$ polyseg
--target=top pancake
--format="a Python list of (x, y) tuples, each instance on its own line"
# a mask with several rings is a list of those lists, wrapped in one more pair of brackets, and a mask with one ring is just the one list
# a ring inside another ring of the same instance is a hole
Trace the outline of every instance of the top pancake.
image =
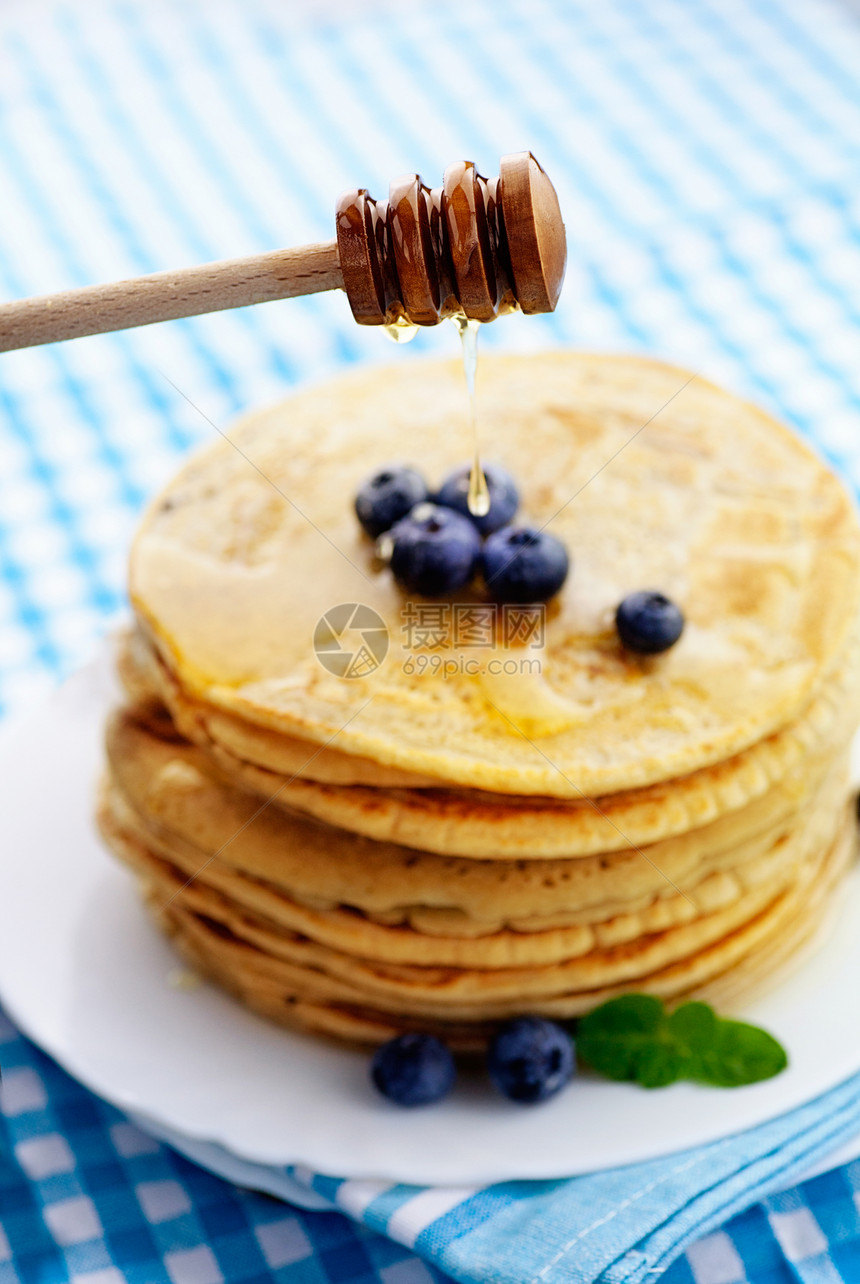
[[(860, 527), (852, 504), (837, 479), (801, 441), (762, 412), (685, 371), (640, 358), (557, 353), (526, 357), (481, 357), (478, 406), (487, 458), (500, 460), (521, 483), (523, 517), (548, 528), (569, 547), (573, 573), (547, 613), (545, 646), (508, 655), (540, 660), (541, 672), (508, 679), (485, 674), (414, 672), (403, 615), (405, 600), (386, 570), (378, 570), (352, 510), (352, 497), (368, 472), (400, 456), (422, 469), (432, 485), (468, 454), (467, 404), (459, 365), (409, 362), (347, 376), (243, 419), (230, 435), (194, 457), (148, 511), (132, 551), (129, 585), (135, 610), (168, 666), (190, 695), (253, 723), (397, 768), (494, 792), (569, 797), (610, 793), (672, 778), (723, 760), (797, 717), (839, 657), (857, 612), (860, 589)], [(362, 602), (383, 616), (391, 639), (386, 661), (369, 677), (347, 680), (329, 675), (313, 652), (313, 628), (326, 610), (345, 602)], [(614, 609), (625, 593), (657, 587), (678, 601), (688, 622), (680, 642), (664, 655), (646, 660), (623, 653), (613, 630)], [(446, 644), (446, 659), (485, 662), (500, 656)]]

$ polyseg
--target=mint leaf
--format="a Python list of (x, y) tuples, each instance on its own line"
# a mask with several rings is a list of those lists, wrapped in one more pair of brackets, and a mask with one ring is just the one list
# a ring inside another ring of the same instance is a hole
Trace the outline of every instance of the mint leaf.
[[(645, 994), (627, 994), (603, 1004), (579, 1021), (575, 1038), (577, 1052), (594, 1070), (608, 1078), (620, 1081), (639, 1080), (641, 1063), (653, 1064), (655, 1046), (660, 1044), (659, 1032), (664, 1019), (664, 1007), (660, 999)], [(648, 1071), (643, 1068), (642, 1072), (648, 1077)]]
[(577, 1055), (598, 1073), (616, 1081), (634, 1081), (647, 1088), (664, 1086), (683, 1078), (715, 1086), (730, 1087), (756, 1082), (777, 1075), (787, 1064), (787, 1055), (776, 1039), (762, 1029), (742, 1022), (720, 1018), (708, 1004), (688, 1001), (668, 1014), (661, 999), (645, 994), (626, 994), (601, 1005), (579, 1021), (576, 1033)]
[(683, 1077), (684, 1059), (680, 1050), (669, 1043), (656, 1041), (641, 1046), (638, 1051), (635, 1064), (635, 1073), (630, 1077), (645, 1088), (657, 1088), (667, 1086)]
[(719, 1019), (711, 1006), (703, 1002), (691, 1001), (681, 1005), (666, 1017), (667, 1026), (673, 1038), (688, 1050), (693, 1051), (704, 1044), (710, 1044), (714, 1038)]
[(733, 1087), (765, 1080), (778, 1074), (787, 1066), (788, 1060), (786, 1052), (775, 1038), (761, 1028), (742, 1022), (724, 1019), (718, 1021), (714, 1042), (699, 1053), (698, 1072), (693, 1077), (715, 1086)]

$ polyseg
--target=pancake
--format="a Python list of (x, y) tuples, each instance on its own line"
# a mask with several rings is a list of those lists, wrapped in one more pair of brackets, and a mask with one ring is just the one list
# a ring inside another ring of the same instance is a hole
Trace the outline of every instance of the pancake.
[[(857, 616), (860, 593), (860, 532), (853, 504), (832, 472), (794, 435), (755, 408), (687, 372), (642, 358), (556, 354), (482, 359), (481, 407), (489, 448), (522, 483), (524, 516), (549, 527), (570, 549), (574, 571), (548, 613), (539, 674), (415, 676), (404, 671), (403, 596), (374, 558), (352, 512), (352, 497), (369, 469), (413, 442), (415, 461), (434, 483), (462, 458), (467, 437), (461, 369), (455, 364), (399, 364), (395, 369), (354, 373), (245, 418), (230, 436), (195, 456), (149, 510), (131, 552), (130, 593), (141, 626), (188, 697), (250, 724), (435, 780), (503, 794), (595, 798), (685, 776), (726, 760), (797, 720), (835, 669)], [(390, 653), (375, 673), (348, 682), (328, 674), (312, 651), (314, 627), (325, 611), (343, 602), (360, 602), (379, 612), (390, 634)], [(613, 611), (625, 593), (658, 586), (681, 605), (687, 622), (681, 641), (664, 656), (642, 660), (622, 651), (612, 626)]]
[(781, 802), (768, 810), (758, 801), (759, 821), (744, 839), (733, 813), (713, 823), (704, 835), (679, 837), (641, 850), (626, 849), (593, 857), (512, 862), (443, 857), (394, 844), (376, 842), (270, 806), (261, 811), (258, 799), (213, 777), (205, 755), (190, 745), (162, 740), (127, 714), (117, 714), (108, 726), (107, 747), (112, 783), (148, 833), (164, 843), (164, 854), (192, 872), (217, 852), (219, 863), (288, 892), (293, 898), (352, 906), (370, 914), (383, 914), (409, 907), (462, 912), (470, 919), (491, 924), (542, 916), (576, 915), (581, 923), (639, 911), (656, 900), (681, 893), (683, 900), (707, 873), (741, 867), (760, 856), (764, 845), (791, 839), (801, 801), (809, 805), (804, 790), (814, 782), (827, 802), (847, 791), (840, 759), (815, 775), (812, 764)]
[(164, 902), (177, 898), (241, 935), (241, 921), (251, 917), (271, 935), (270, 952), (277, 953), (279, 935), (299, 935), (338, 951), (383, 962), (484, 969), (543, 966), (608, 950), (725, 911), (753, 914), (756, 905), (772, 898), (795, 878), (801, 864), (817, 856), (830, 840), (839, 797), (844, 795), (844, 771), (838, 774), (793, 829), (771, 832), (751, 851), (735, 853), (736, 863), (726, 870), (706, 871), (681, 894), (654, 898), (637, 911), (632, 904), (619, 914), (610, 906), (593, 908), (589, 918), (580, 906), (572, 914), (490, 921), (472, 920), (464, 911), (412, 905), (382, 916), (360, 911), (353, 905), (310, 899), (230, 867), (217, 854), (193, 848), (146, 827), (114, 785), (105, 787), (99, 814), (101, 829), (114, 851), (152, 886), (159, 886)]
[[(259, 946), (236, 937), (218, 921), (163, 899), (162, 889), (150, 884), (143, 889), (150, 909), (189, 961), (241, 997), (250, 1007), (278, 1020), (361, 1041), (377, 1042), (404, 1028), (419, 1028), (444, 1035), (457, 1046), (476, 1046), (485, 1040), (497, 1022), (516, 1012), (528, 1011), (564, 1020), (581, 1014), (630, 986), (615, 984), (559, 992), (559, 969), (552, 969), (548, 993), (531, 992), (479, 1003), (462, 997), (446, 979), (402, 996), (396, 984), (378, 984), (369, 992), (356, 983), (368, 979), (367, 970), (351, 969), (345, 979), (334, 965), (329, 972), (317, 952), (312, 961), (297, 948), (293, 960), (268, 955)], [(793, 953), (817, 927), (827, 898), (856, 852), (856, 829), (853, 815), (845, 811), (837, 820), (833, 844), (821, 858), (809, 862), (793, 886), (752, 918), (711, 944), (703, 936), (701, 946), (688, 956), (638, 977), (635, 988), (673, 1001), (691, 997), (707, 998), (733, 991), (735, 999)], [(578, 980), (595, 981), (594, 973), (580, 975)], [(660, 959), (660, 948), (651, 950), (652, 961)], [(471, 975), (469, 989), (477, 988)]]
[[(438, 1011), (452, 1007), (459, 1015), (498, 1015), (510, 1012), (512, 1003), (528, 1009), (534, 1001), (625, 982), (634, 989), (642, 977), (692, 955), (741, 928), (775, 902), (787, 887), (760, 887), (739, 902), (685, 924), (646, 935), (636, 941), (548, 963), (532, 959), (519, 965), (486, 969), (473, 963), (460, 966), (441, 962), (397, 963), (348, 953), (305, 936), (273, 927), (214, 892), (201, 878), (188, 883), (163, 862), (139, 860), (146, 885), (155, 889), (164, 905), (201, 916), (227, 939), (255, 947), (269, 959), (314, 970), (357, 989), (395, 1011)], [(441, 954), (445, 943), (435, 937), (430, 944)], [(529, 938), (521, 944), (539, 947), (542, 941)], [(820, 859), (809, 863), (818, 869)]]
[(343, 785), (361, 784), (376, 787), (432, 787), (439, 783), (432, 778), (388, 767), (301, 739), (280, 734), (265, 727), (251, 725), (232, 715), (190, 700), (139, 629), (127, 629), (117, 639), (116, 656), (117, 672), (130, 701), (140, 714), (158, 717), (166, 705), (178, 730), (188, 739), (200, 744), (223, 743), (228, 752), (239, 758), (289, 776), (295, 775), (325, 783)]
[[(127, 689), (151, 718), (165, 700), (172, 720), (189, 740), (201, 747), (226, 780), (334, 826), (386, 842), (394, 842), (445, 855), (517, 859), (594, 854), (624, 845), (637, 847), (700, 828), (728, 812), (737, 811), (798, 771), (806, 776), (811, 762), (845, 743), (860, 719), (860, 640), (856, 626), (835, 671), (797, 721), (724, 762), (670, 782), (596, 799), (565, 800), (502, 796), (467, 789), (385, 788), (385, 768), (376, 783), (348, 787), (333, 782), (340, 769), (322, 771), (330, 780), (317, 779), (317, 762), (349, 756), (295, 740), (292, 761), (303, 768), (287, 776), (269, 767), (278, 762), (284, 737), (249, 725), (234, 735), (228, 725), (239, 721), (198, 706), (193, 710), (167, 677), (155, 683), (156, 665), (139, 638), (130, 638), (120, 647), (120, 668)], [(375, 766), (366, 760), (361, 775)]]

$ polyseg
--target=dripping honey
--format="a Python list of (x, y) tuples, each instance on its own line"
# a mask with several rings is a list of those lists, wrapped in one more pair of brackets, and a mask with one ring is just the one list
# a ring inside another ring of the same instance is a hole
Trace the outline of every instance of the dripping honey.
[(462, 312), (451, 318), (460, 335), (465, 379), (469, 401), (472, 447), (472, 459), (467, 500), (469, 511), (475, 516), (486, 516), (490, 507), (490, 496), (480, 459), (476, 396), (477, 341), (480, 322), (466, 317)]

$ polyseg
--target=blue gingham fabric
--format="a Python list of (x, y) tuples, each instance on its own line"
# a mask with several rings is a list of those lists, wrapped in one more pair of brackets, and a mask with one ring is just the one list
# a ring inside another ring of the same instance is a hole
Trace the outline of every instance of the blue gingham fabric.
[[(434, 184), (449, 161), (468, 156), (491, 174), (500, 154), (530, 146), (556, 183), (568, 227), (570, 266), (560, 309), (550, 318), (507, 318), (481, 336), (487, 347), (530, 349), (555, 344), (655, 352), (752, 396), (811, 438), (853, 486), (860, 484), (860, 18), (849, 0), (431, 0), (304, 3), (273, 0), (90, 0), (84, 5), (8, 0), (0, 8), (0, 299), (331, 237), (334, 197), (358, 184), (382, 196), (392, 176), (417, 169)], [(660, 1171), (618, 1196), (628, 1172), (573, 1196), (594, 1209), (560, 1203), (563, 1184), (506, 1186), (483, 1194), (379, 1188), (294, 1173), (290, 1179), (316, 1194), (317, 1212), (243, 1192), (139, 1131), (4, 1025), (0, 1045), (6, 1142), (0, 1157), (0, 1284), (319, 1282), (418, 1284), (444, 1276), (506, 1284), (662, 1278), (672, 1284), (753, 1284), (860, 1279), (860, 1166), (850, 1164), (728, 1217), (860, 1127), (860, 1084), (849, 1084), (769, 1135), (724, 1148), (725, 1168), (704, 1203)], [(0, 357), (0, 711), (21, 710), (82, 660), (123, 605), (125, 550), (141, 505), (189, 449), (243, 409), (352, 363), (401, 360), (377, 332), (355, 327), (342, 295), (325, 295)], [(455, 351), (455, 337), (444, 326), (417, 339), (419, 353)]]

